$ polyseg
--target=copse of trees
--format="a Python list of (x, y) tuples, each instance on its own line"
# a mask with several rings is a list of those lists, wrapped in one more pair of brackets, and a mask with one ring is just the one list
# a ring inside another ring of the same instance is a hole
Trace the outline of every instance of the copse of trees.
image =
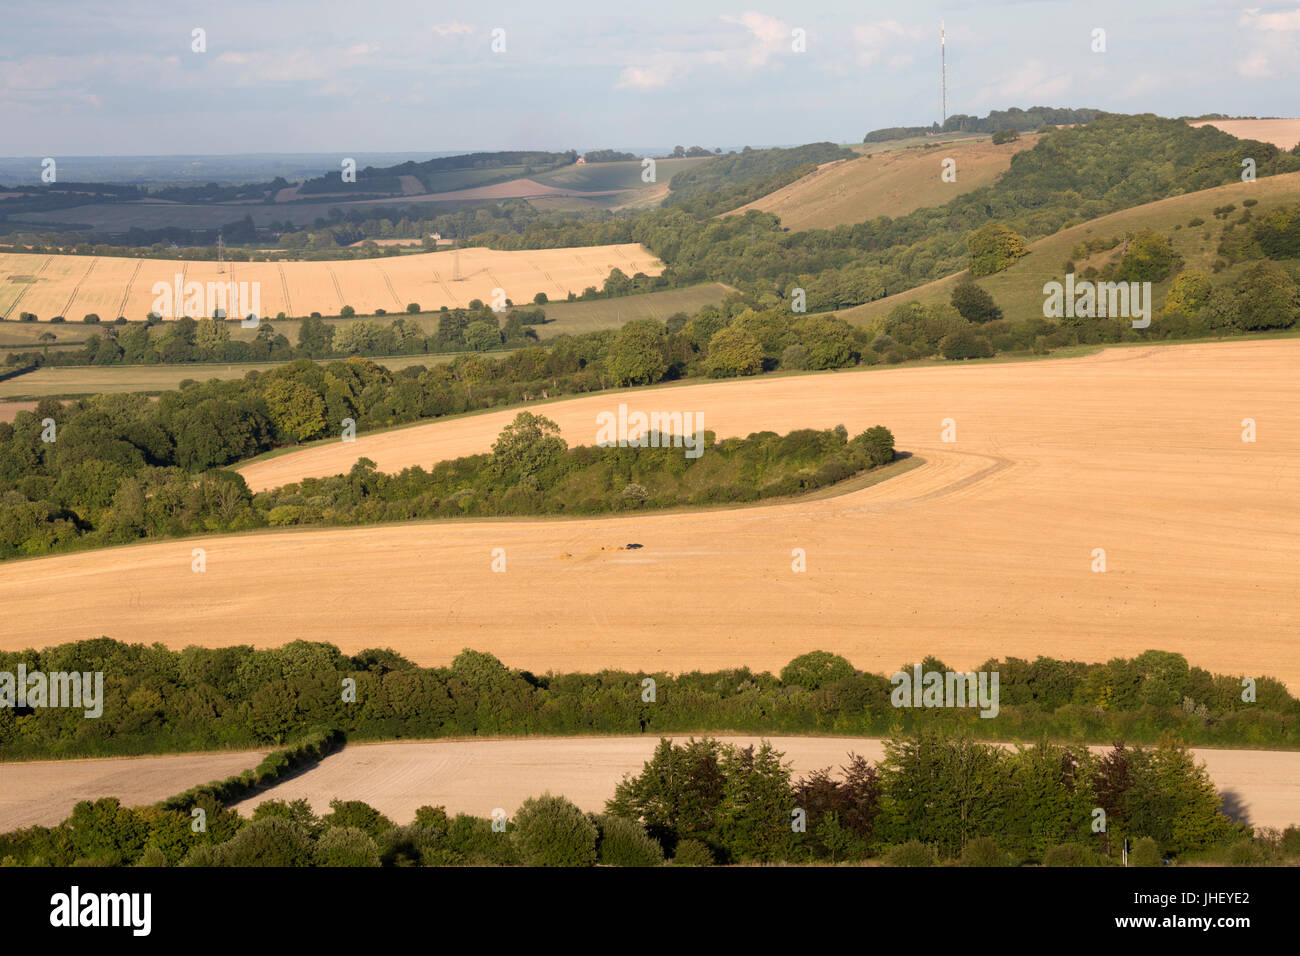
[[(491, 453), (441, 462), (428, 471), (416, 465), (394, 476), (377, 472), (372, 461), (363, 458), (345, 475), (311, 479), (252, 495), (239, 474), (215, 469), (194, 476), (189, 471), (211, 465), (210, 455), (247, 456), (278, 432), (300, 438), (314, 434), (332, 414), (328, 399), (302, 381), (280, 376), (265, 384), (251, 415), (240, 416), (235, 403), (212, 398), (191, 410), (160, 402), (158, 416), (175, 430), (155, 433), (160, 442), (173, 435), (172, 455), (178, 467), (150, 467), (138, 449), (123, 440), (117, 453), (78, 447), (88, 438), (82, 417), (73, 419), (64, 429), (78, 446), (63, 455), (100, 455), (94, 458), (53, 456), (52, 465), (64, 473), (64, 482), (41, 485), (39, 462), (0, 502), (0, 557), (103, 545), (138, 539), (288, 525), (341, 525), (442, 517), (599, 513), (762, 500), (823, 488), (894, 460), (893, 435), (880, 425), (850, 440), (844, 428), (795, 431), (783, 437), (769, 431), (718, 443), (712, 434), (651, 434), (648, 447), (567, 446), (553, 421), (523, 411), (501, 434)], [(24, 487), (49, 498), (19, 500)], [(18, 432), (25, 440), (28, 423), (22, 422)], [(328, 388), (316, 369), (316, 385)]]
[[(882, 736), (899, 727), (911, 734), (928, 727), (1014, 741), (1061, 740), (1081, 743), (1156, 742), (1167, 731), (1196, 746), (1300, 748), (1300, 703), (1273, 678), (1255, 674), (1255, 700), (1243, 701), (1241, 675), (1217, 675), (1191, 665), (1179, 654), (1154, 651), (1095, 665), (1049, 658), (990, 660), (978, 669), (1000, 673), (1000, 711), (990, 719), (966, 708), (895, 708), (889, 675), (860, 672), (843, 658), (821, 653), (798, 657), (778, 676), (742, 668), (710, 673), (625, 672), (534, 674), (509, 668), (490, 654), (466, 650), (445, 667), (418, 667), (390, 649), (371, 649), (347, 656), (330, 644), (296, 641), (274, 649), (191, 647), (176, 651), (101, 638), (32, 651), (0, 653), (0, 670), (85, 671), (104, 673), (103, 716), (91, 721), (57, 708), (0, 709), (0, 758), (42, 759), (302, 745), (299, 749), (269, 762), (259, 773), (282, 772), (284, 764), (325, 752), (333, 730), (352, 740), (544, 734), (678, 734), (705, 731), (757, 734), (820, 734)], [(222, 802), (258, 782), (238, 777), (207, 788)], [(341, 701), (342, 680), (356, 681), (356, 703)], [(656, 680), (656, 702), (642, 701), (642, 680)], [(920, 663), (925, 671), (949, 671), (942, 662), (929, 657)]]

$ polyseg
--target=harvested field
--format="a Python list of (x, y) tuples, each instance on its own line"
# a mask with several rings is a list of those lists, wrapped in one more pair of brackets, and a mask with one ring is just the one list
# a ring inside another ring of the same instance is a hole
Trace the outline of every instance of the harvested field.
[(0, 401), (0, 422), (12, 422), (19, 411), (34, 411), (38, 403), (32, 401), (20, 402), (16, 402)]
[[(538, 291), (558, 299), (591, 286), (601, 287), (614, 267), (630, 275), (640, 272), (658, 276), (664, 266), (643, 247), (633, 244), (508, 252), (473, 248), (387, 258), (328, 262), (228, 263), (224, 274), (218, 274), (218, 263), (144, 259), (22, 254), (0, 254), (0, 316), (16, 319), (20, 311), (34, 312), (42, 321), (58, 315), (77, 320), (92, 311), (108, 322), (120, 315), (139, 320), (154, 307), (156, 282), (173, 288), (178, 274), (186, 282), (260, 283), (261, 316), (273, 316), (280, 312), (300, 317), (316, 312), (335, 315), (346, 304), (365, 314), (377, 308), (400, 312), (413, 301), (426, 310), (463, 306), (476, 298), (490, 303), (498, 286), (513, 302), (528, 303)], [(197, 318), (209, 314), (205, 309), (187, 309)], [(8, 281), (17, 276), (32, 276), (31, 281)]]
[[(990, 184), (1009, 168), (1013, 154), (1033, 147), (1041, 137), (1031, 133), (1012, 143), (995, 146), (988, 140), (876, 152), (855, 159), (830, 162), (791, 184), (734, 211), (740, 214), (752, 208), (776, 214), (788, 230), (827, 229), (883, 216), (897, 217), (924, 207), (941, 205), (967, 192)], [(941, 162), (948, 157), (956, 161), (956, 182), (949, 183), (941, 181)]]
[(260, 763), (270, 750), (257, 750), (142, 757), (0, 763), (0, 833), (35, 825), (52, 826), (66, 819), (77, 802), (111, 796), (119, 798), (124, 806), (135, 806), (151, 804), (201, 784), (235, 775)]
[(1212, 126), (1235, 137), (1269, 143), (1285, 150), (1290, 150), (1300, 143), (1300, 119), (1294, 118), (1246, 120), (1218, 120), (1196, 121), (1189, 124), (1194, 127)]
[[(247, 817), (261, 801), (307, 799), (317, 813), (328, 813), (331, 798), (364, 801), (399, 823), (410, 822), (421, 805), (443, 805), (450, 814), (462, 812), (488, 817), (497, 806), (512, 816), (524, 799), (547, 791), (567, 797), (584, 810), (600, 812), (625, 773), (638, 773), (658, 742), (658, 734), (635, 737), (429, 741), (351, 745), (303, 773), (236, 806)], [(1300, 822), (1300, 753), (1195, 749), (1221, 794), (1228, 794), (1252, 825), (1282, 828)], [(797, 777), (825, 767), (840, 768), (853, 752), (875, 762), (884, 757), (883, 741), (869, 738), (795, 737), (717, 737), (745, 747), (766, 738), (787, 757)], [(683, 741), (688, 735), (672, 735)]]
[[(1183, 652), (1197, 666), (1228, 674), (1273, 675), (1300, 691), (1300, 602), (1295, 601), (1295, 569), (1300, 563), (1300, 497), (1292, 492), (1300, 464), (1300, 340), (1282, 340), (1109, 349), (1081, 359), (866, 370), (677, 386), (543, 404), (537, 410), (557, 420), (570, 443), (595, 441), (595, 415), (625, 400), (634, 408), (699, 411), (718, 436), (844, 424), (852, 433), (882, 422), (926, 464), (871, 487), (836, 497), (762, 507), (596, 519), (446, 521), (185, 539), (0, 564), (0, 605), (6, 609), (5, 649), (47, 645), (102, 635), (173, 646), (280, 645), (300, 635), (335, 643), (346, 652), (389, 645), (421, 664), (443, 664), (468, 645), (535, 672), (616, 668), (680, 671), (745, 666), (776, 671), (797, 654), (819, 648), (842, 654), (860, 667), (883, 673), (929, 652), (963, 670), (1007, 655), (1101, 661), (1154, 648)], [(252, 464), (242, 471), (255, 488), (343, 470), (366, 455), (386, 471), (487, 449), (515, 411), (501, 411), (318, 446)], [(490, 572), (494, 547), (508, 551), (508, 574)], [(207, 549), (207, 573), (190, 572), (192, 548)], [(791, 572), (793, 548), (807, 550), (807, 573)], [(1258, 442), (1241, 442), (1241, 421), (1258, 422)], [(51, 591), (77, 596), (50, 617)], [(1091, 572), (1094, 548), (1106, 549), (1107, 573)], [(958, 441), (943, 443), (939, 430), (953, 418)], [(638, 551), (604, 550), (628, 542), (644, 544)]]

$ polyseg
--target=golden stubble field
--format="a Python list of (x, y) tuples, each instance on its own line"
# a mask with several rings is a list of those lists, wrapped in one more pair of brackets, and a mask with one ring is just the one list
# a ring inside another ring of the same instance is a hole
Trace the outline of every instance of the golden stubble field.
[(1293, 149), (1300, 141), (1300, 118), (1283, 118), (1278, 119), (1244, 120), (1214, 120), (1196, 121), (1189, 124), (1194, 127), (1213, 126), (1235, 137), (1270, 143), (1284, 150)]
[[(885, 369), (711, 383), (589, 397), (542, 406), (572, 444), (595, 441), (595, 415), (627, 401), (633, 409), (695, 411), (721, 436), (845, 424), (852, 433), (881, 422), (895, 431), (899, 448), (923, 456), (927, 464), (875, 486), (837, 497), (763, 507), (598, 519), (428, 522), (187, 539), (0, 564), (0, 602), (8, 620), (0, 646), (13, 649), (105, 635), (128, 641), (274, 646), (299, 638), (332, 641), (346, 651), (389, 645), (421, 664), (446, 663), (465, 646), (493, 652), (508, 664), (538, 672), (614, 668), (680, 671), (740, 666), (776, 670), (797, 654), (819, 648), (842, 654), (860, 667), (883, 673), (932, 653), (951, 666), (969, 668), (1006, 655), (1099, 661), (1152, 648), (1175, 650), (1213, 672), (1276, 676), (1300, 691), (1300, 606), (1295, 593), (1300, 561), (1300, 340), (1282, 340), (1111, 349), (1080, 359)], [(410, 428), (270, 459), (244, 469), (255, 488), (346, 469), (363, 454), (389, 469), (487, 449), (512, 411)], [(190, 571), (195, 547), (206, 550), (207, 572)], [(1241, 441), (1244, 418), (1257, 422), (1258, 441)], [(506, 572), (491, 571), (493, 548), (506, 551)], [(806, 552), (807, 571), (792, 571), (793, 549)], [(945, 418), (956, 424), (956, 442), (940, 440)], [(1106, 573), (1092, 572), (1097, 548), (1106, 550)]]
[[(733, 211), (740, 214), (752, 208), (776, 214), (784, 227), (793, 231), (808, 229), (826, 229), (884, 216), (897, 217), (926, 206), (938, 206), (965, 193), (990, 184), (1009, 168), (1014, 154), (1033, 147), (1041, 137), (1028, 132), (1013, 144), (993, 145), (990, 140), (944, 144), (921, 148), (873, 151), (880, 144), (867, 144), (867, 156), (824, 164), (817, 170), (782, 188)], [(955, 182), (944, 182), (941, 176), (946, 158), (955, 162)]]
[[(33, 312), (43, 321), (59, 314), (76, 323), (92, 311), (108, 322), (121, 315), (133, 320), (143, 319), (154, 307), (156, 282), (175, 287), (178, 274), (184, 284), (228, 282), (258, 284), (262, 316), (337, 315), (346, 304), (362, 315), (379, 308), (401, 314), (412, 301), (426, 311), (466, 306), (474, 298), (490, 304), (498, 287), (516, 304), (529, 304), (538, 291), (558, 300), (591, 286), (602, 287), (612, 268), (658, 276), (664, 265), (641, 245), (628, 244), (514, 252), (474, 248), (384, 258), (325, 262), (227, 263), (222, 274), (216, 262), (3, 253), (0, 257), (0, 316), (16, 319), (20, 311)], [(183, 301), (172, 310), (203, 318), (211, 313), (191, 308)]]

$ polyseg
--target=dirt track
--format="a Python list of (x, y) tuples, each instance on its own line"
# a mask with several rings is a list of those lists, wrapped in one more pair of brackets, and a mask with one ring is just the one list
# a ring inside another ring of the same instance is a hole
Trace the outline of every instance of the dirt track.
[[(844, 423), (852, 432), (882, 422), (928, 464), (873, 487), (839, 497), (772, 507), (589, 520), (467, 521), (186, 539), (0, 565), (0, 603), (8, 617), (2, 648), (44, 645), (105, 634), (129, 641), (275, 646), (300, 637), (332, 641), (346, 651), (389, 645), (422, 664), (444, 663), (468, 645), (534, 671), (615, 668), (680, 671), (745, 665), (775, 671), (796, 654), (822, 647), (880, 673), (933, 652), (950, 666), (973, 668), (993, 656), (1052, 657), (1097, 661), (1154, 648), (1181, 651), (1197, 666), (1230, 674), (1272, 674), (1300, 690), (1300, 606), (1295, 571), (1300, 564), (1300, 341), (1292, 339), (1107, 350), (1084, 359), (850, 372), (685, 386), (624, 395), (598, 395), (543, 407), (572, 442), (594, 442), (596, 412), (629, 400), (634, 408), (703, 411), (705, 426), (722, 436)], [(297, 474), (338, 472), (365, 454), (387, 469), (487, 449), (511, 411), (422, 426), (267, 461), (246, 470), (253, 485), (278, 484)], [(1240, 422), (1249, 416), (1258, 422), (1258, 442), (1242, 443)], [(191, 572), (192, 548), (207, 549), (207, 573)], [(507, 573), (491, 572), (491, 550), (506, 548)], [(944, 418), (956, 420), (957, 443), (939, 441)], [(1107, 573), (1091, 572), (1094, 548), (1106, 549)], [(795, 547), (807, 551), (807, 573), (790, 570)], [(629, 542), (645, 545), (634, 552), (601, 549)]]
[[(401, 824), (411, 821), (420, 805), (443, 805), (449, 813), (466, 812), (488, 817), (497, 806), (512, 815), (524, 799), (547, 791), (568, 797), (586, 811), (601, 811), (623, 774), (639, 772), (659, 739), (655, 736), (635, 737), (392, 743), (349, 746), (308, 771), (237, 807), (246, 816), (263, 800), (307, 798), (318, 813), (328, 812), (330, 798), (363, 800)], [(1197, 750), (1220, 792), (1229, 791), (1252, 825), (1281, 827), (1300, 822), (1300, 752)], [(829, 765), (838, 771), (851, 751), (876, 762), (884, 757), (882, 741), (865, 738), (770, 737), (771, 742), (792, 763), (796, 777)], [(721, 737), (743, 746), (759, 742), (756, 737)]]

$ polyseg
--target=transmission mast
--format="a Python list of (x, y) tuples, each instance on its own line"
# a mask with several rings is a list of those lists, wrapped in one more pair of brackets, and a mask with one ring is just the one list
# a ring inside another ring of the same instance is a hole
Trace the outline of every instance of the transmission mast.
[(941, 19), (941, 86), (942, 108), (941, 133), (946, 123), (946, 36), (945, 23)]

